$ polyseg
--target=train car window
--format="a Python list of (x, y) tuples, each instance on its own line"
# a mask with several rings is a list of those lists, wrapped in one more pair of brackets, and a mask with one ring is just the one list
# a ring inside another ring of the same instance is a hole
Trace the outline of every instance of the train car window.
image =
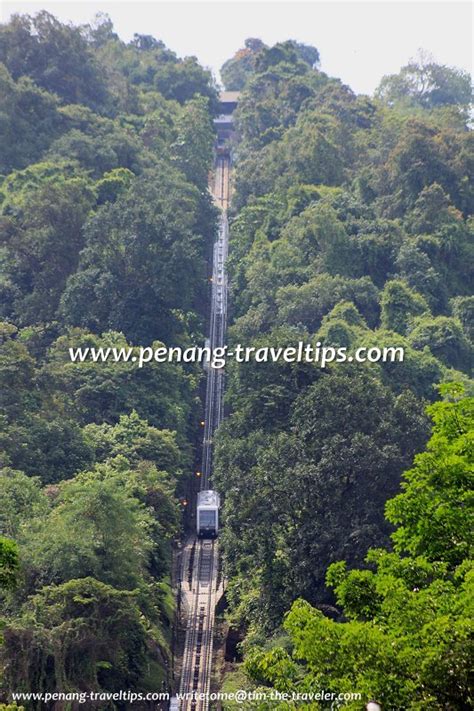
[(216, 511), (201, 511), (199, 515), (200, 526), (215, 526), (216, 522)]

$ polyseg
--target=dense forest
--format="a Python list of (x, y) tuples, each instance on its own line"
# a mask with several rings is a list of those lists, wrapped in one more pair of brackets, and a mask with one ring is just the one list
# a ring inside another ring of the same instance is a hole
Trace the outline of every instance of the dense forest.
[[(474, 320), (472, 191), (473, 141), (468, 127), (471, 79), (459, 70), (442, 67), (422, 55), (394, 76), (384, 77), (374, 97), (357, 96), (347, 86), (318, 70), (318, 50), (291, 41), (270, 48), (253, 38), (223, 67), (226, 88), (242, 90), (236, 117), (235, 178), (229, 261), (233, 317), (229, 340), (259, 346), (319, 341), (332, 346), (404, 345), (404, 363), (342, 364), (324, 368), (309, 363), (233, 364), (229, 367), (227, 402), (229, 414), (218, 437), (217, 487), (225, 493), (223, 542), (230, 624), (240, 633), (244, 665), (226, 679), (225, 689), (262, 686), (282, 691), (361, 691), (364, 698), (378, 698), (386, 709), (468, 709), (469, 701), (469, 573), (469, 472), (473, 462), (467, 433), (472, 431), (472, 341)], [(346, 707), (362, 709), (360, 701)], [(275, 701), (260, 706), (275, 709)]]
[(218, 96), (212, 77), (192, 58), (181, 59), (151, 36), (137, 36), (128, 44), (119, 40), (106, 16), (88, 27), (68, 27), (44, 11), (33, 17), (17, 16), (0, 28), (0, 125), (2, 152), (0, 160), (1, 304), (0, 368), (1, 386), (1, 538), (3, 602), (2, 697), (13, 691), (51, 691), (65, 689), (161, 689), (169, 680), (174, 602), (170, 586), (171, 547), (182, 526), (179, 498), (186, 489), (199, 433), (199, 369), (191, 365), (150, 364), (145, 372), (131, 363), (72, 363), (67, 356), (69, 345), (187, 344), (203, 341), (208, 300), (207, 263), (215, 229), (216, 212), (206, 188), (214, 141), (212, 118)]
[[(254, 37), (221, 68), (226, 89), (241, 90), (233, 142), (234, 178), (229, 259), (231, 343), (277, 346), (319, 340), (330, 346), (403, 345), (403, 363), (335, 364), (323, 369), (312, 363), (228, 364), (225, 423), (218, 435), (214, 484), (223, 496), (222, 558), (227, 581), (227, 622), (240, 638), (239, 661), (224, 680), (224, 688), (355, 691), (382, 700), (385, 709), (469, 709), (470, 612), (472, 577), (469, 554), (472, 458), (473, 220), (473, 139), (469, 128), (470, 78), (423, 56), (382, 81), (374, 97), (362, 96), (320, 70), (318, 49), (291, 40), (270, 48)], [(217, 87), (211, 74), (192, 57), (180, 59), (159, 40), (145, 34), (123, 43), (107, 15), (84, 27), (67, 26), (43, 11), (34, 17), (16, 16), (0, 27), (0, 292), (1, 485), (0, 489), (1, 691), (6, 700), (13, 691), (156, 689), (169, 688), (174, 607), (170, 578), (173, 542), (184, 528), (182, 498), (188, 491), (199, 439), (201, 370), (195, 365), (70, 362), (68, 346), (188, 345), (203, 342), (209, 297), (208, 265), (218, 217), (206, 186), (213, 156)]]

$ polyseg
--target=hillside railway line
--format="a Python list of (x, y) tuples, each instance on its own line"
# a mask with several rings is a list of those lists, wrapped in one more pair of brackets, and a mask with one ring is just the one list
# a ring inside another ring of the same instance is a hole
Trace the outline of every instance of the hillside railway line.
[[(179, 695), (172, 698), (170, 709), (182, 711), (208, 711), (212, 666), (215, 607), (223, 591), (222, 580), (219, 584), (218, 567), (219, 557), (217, 540), (202, 539), (194, 535), (189, 537), (184, 547), (181, 559), (181, 590), (183, 606), (186, 617), (186, 630), (182, 660)], [(227, 322), (227, 297), (228, 287), (225, 266), (228, 250), (228, 229), (227, 212), (230, 196), (230, 173), (231, 157), (226, 145), (231, 117), (225, 116), (215, 121), (218, 137), (213, 180), (210, 187), (215, 203), (220, 209), (217, 239), (213, 245), (211, 306), (210, 311), (208, 343), (211, 349), (225, 345)], [(213, 438), (224, 417), (223, 399), (224, 393), (224, 368), (207, 367), (201, 473), (200, 479), (201, 491), (208, 490), (212, 484)]]

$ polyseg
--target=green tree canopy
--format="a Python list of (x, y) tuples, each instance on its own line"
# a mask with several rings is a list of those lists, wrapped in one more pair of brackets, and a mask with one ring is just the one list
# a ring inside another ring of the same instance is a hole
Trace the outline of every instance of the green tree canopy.
[(431, 108), (444, 105), (458, 105), (462, 107), (468, 107), (472, 100), (472, 93), (471, 80), (469, 74), (462, 70), (435, 63), (430, 57), (422, 53), (419, 57), (403, 67), (399, 73), (383, 77), (376, 93), (386, 102), (405, 101), (427, 108)]
[(16, 168), (23, 168), (29, 164), (36, 161), (59, 133), (61, 125), (61, 120), (58, 111), (58, 101), (57, 97), (41, 89), (27, 76), (22, 76), (15, 82), (5, 65), (0, 62), (0, 97), (1, 101), (0, 118), (0, 138), (2, 145), (2, 152), (0, 160), (0, 169), (1, 173), (7, 173)]
[(16, 586), (19, 567), (19, 559), (17, 546), (14, 541), (13, 541), (0, 535), (0, 589), (11, 589)]
[[(127, 191), (123, 192), (114, 203), (104, 204), (86, 224), (82, 233), (85, 241), (78, 268), (69, 280), (62, 297), (61, 313), (69, 324), (89, 328), (94, 331), (121, 330), (134, 341), (146, 344), (157, 338), (169, 341), (182, 335), (187, 313), (201, 311), (205, 285), (206, 230), (214, 212), (208, 196), (186, 181), (181, 173), (162, 163), (150, 173), (135, 180)], [(181, 285), (186, 282), (187, 287), (184, 291)]]
[(133, 589), (138, 583), (147, 565), (152, 544), (149, 533), (152, 522), (150, 514), (130, 493), (124, 490), (119, 477), (110, 476), (106, 477), (81, 477), (62, 483), (59, 487), (55, 504), (46, 517), (33, 519), (23, 530), (22, 540), (26, 565), (32, 572), (36, 584), (62, 583), (70, 579), (90, 576), (115, 587)]
[(15, 79), (27, 75), (40, 86), (50, 92), (58, 95), (66, 103), (79, 103), (95, 107), (107, 101), (106, 86), (97, 62), (90, 50), (80, 28), (63, 24), (44, 9), (34, 16), (22, 15), (14, 15), (8, 24), (3, 25), (0, 29), (0, 61), (5, 64)]
[[(372, 550), (367, 559), (372, 568), (363, 570), (347, 570), (345, 562), (335, 563), (329, 568), (327, 579), (336, 592), (337, 603), (343, 608), (346, 622), (335, 622), (303, 600), (295, 602), (285, 619), (284, 626), (290, 638), (291, 655), (279, 646), (267, 651), (256, 649), (249, 653), (245, 665), (247, 673), (256, 681), (283, 691), (307, 691), (322, 688), (339, 692), (359, 690), (363, 703), (376, 697), (387, 710), (429, 708), (464, 708), (470, 704), (469, 667), (471, 644), (472, 565), (469, 559), (471, 536), (469, 473), (472, 469), (472, 453), (469, 445), (474, 419), (473, 400), (460, 397), (459, 387), (451, 386), (444, 391), (449, 399), (431, 406), (429, 412), (434, 422), (433, 432), (426, 451), (416, 456), (414, 467), (405, 474), (402, 492), (387, 504), (387, 516), (397, 527), (393, 535), (395, 552)], [(347, 708), (359, 709), (361, 701), (346, 702)]]
[[(86, 685), (90, 690), (135, 688), (146, 667), (147, 633), (135, 594), (117, 589), (88, 577), (43, 588), (24, 606), (21, 617), (4, 629), (5, 641), (2, 654), (11, 660), (7, 673), (7, 682), (10, 688), (23, 691), (80, 690)], [(44, 669), (52, 669), (52, 676), (44, 675)]]

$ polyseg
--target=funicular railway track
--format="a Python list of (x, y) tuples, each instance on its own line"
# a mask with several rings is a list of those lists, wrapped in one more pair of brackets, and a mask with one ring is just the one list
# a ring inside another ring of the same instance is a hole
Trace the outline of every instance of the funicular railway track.
[(198, 544), (195, 566), (193, 572), (193, 602), (188, 621), (180, 690), (181, 695), (186, 694), (190, 697), (181, 701), (180, 709), (190, 709), (194, 711), (202, 711), (208, 708), (208, 698), (200, 698), (201, 693), (205, 697), (209, 693), (212, 656), (212, 641), (214, 618), (214, 610), (213, 587), (216, 577), (217, 559), (217, 544), (210, 540), (201, 540)]
[[(209, 695), (211, 679), (213, 646), (214, 616), (218, 593), (218, 543), (214, 540), (193, 538), (188, 543), (187, 551), (183, 557), (183, 567), (189, 566), (192, 559), (192, 574), (189, 581), (184, 584), (188, 610), (179, 694), (173, 708), (183, 711), (207, 711), (209, 707)], [(228, 228), (226, 212), (229, 199), (229, 168), (230, 160), (228, 155), (218, 155), (216, 162), (212, 190), (215, 202), (221, 209), (218, 236), (213, 248), (212, 290), (209, 335), (209, 343), (211, 350), (224, 345), (227, 320), (227, 278), (225, 272), (225, 263), (228, 247)], [(224, 370), (209, 367), (207, 371), (201, 477), (201, 490), (208, 489), (212, 471), (213, 437), (223, 418)], [(182, 579), (186, 581), (186, 570), (182, 570)]]

